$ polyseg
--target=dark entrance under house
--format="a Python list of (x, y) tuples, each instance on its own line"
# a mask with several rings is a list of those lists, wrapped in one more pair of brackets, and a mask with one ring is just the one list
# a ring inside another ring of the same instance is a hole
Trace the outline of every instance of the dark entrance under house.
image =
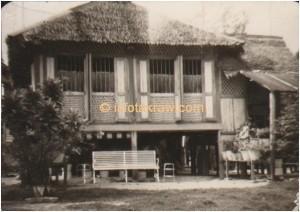
[[(127, 132), (103, 132), (101, 136), (93, 136), (88, 140), (87, 140), (82, 144), (86, 146), (86, 150), (80, 159), (75, 163), (91, 163), (91, 159), (92, 151), (121, 151), (138, 149), (136, 150), (155, 150), (156, 154), (159, 159), (160, 171), (162, 175), (163, 169), (163, 163), (174, 163), (176, 171), (176, 176), (218, 176), (218, 145), (217, 141), (218, 135), (217, 131), (197, 131), (189, 132), (191, 131), (173, 132), (156, 132), (140, 132), (136, 133), (137, 139), (136, 147), (132, 145), (132, 137), (135, 133)], [(110, 176), (119, 175), (111, 171)]]
[(176, 175), (186, 175), (213, 176), (218, 174), (218, 160), (217, 133), (212, 131), (205, 132), (153, 132), (149, 133), (143, 132), (138, 135), (138, 150), (151, 149), (156, 151), (160, 161), (161, 171), (164, 163), (174, 163), (176, 170)]

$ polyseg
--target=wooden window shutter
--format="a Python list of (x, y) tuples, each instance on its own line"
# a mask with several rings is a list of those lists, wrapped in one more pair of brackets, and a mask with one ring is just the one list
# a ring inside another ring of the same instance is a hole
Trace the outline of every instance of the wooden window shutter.
[(43, 61), (41, 58), (41, 56), (35, 56), (31, 65), (31, 83), (33, 90), (37, 90), (36, 89), (39, 84), (41, 84), (41, 76), (43, 68)]
[(46, 57), (46, 63), (47, 75), (47, 79), (54, 79), (55, 77), (55, 68), (54, 61), (54, 57)]
[(175, 61), (174, 71), (175, 79), (175, 106), (176, 110), (175, 111), (175, 117), (177, 121), (181, 120), (181, 112), (179, 111), (181, 103), (182, 90), (182, 86), (183, 68), (183, 58), (182, 56), (178, 56)]
[(91, 73), (91, 66), (88, 64), (91, 64), (91, 55), (90, 53), (86, 53), (84, 59), (84, 111), (85, 117), (86, 119), (91, 120), (91, 109), (92, 111), (90, 100), (92, 99), (91, 92)]
[(215, 87), (214, 82), (215, 81), (214, 76), (215, 76), (214, 69), (214, 61), (210, 60), (204, 60), (204, 91), (205, 113), (205, 117), (208, 119), (214, 119), (215, 117), (214, 92)]
[(149, 117), (149, 113), (147, 109), (148, 108), (149, 96), (148, 98), (149, 89), (148, 84), (149, 86), (148, 80), (149, 72), (148, 67), (147, 60), (140, 60), (139, 62), (140, 80), (140, 102), (141, 106), (145, 108), (147, 110), (142, 110), (141, 113), (141, 119), (143, 120), (147, 120)]
[(126, 58), (115, 58), (114, 62), (115, 78), (115, 90), (116, 104), (119, 109), (117, 112), (117, 120), (119, 121), (123, 121), (127, 120), (127, 118), (126, 111), (122, 109), (124, 109), (126, 102), (127, 86), (128, 66)]

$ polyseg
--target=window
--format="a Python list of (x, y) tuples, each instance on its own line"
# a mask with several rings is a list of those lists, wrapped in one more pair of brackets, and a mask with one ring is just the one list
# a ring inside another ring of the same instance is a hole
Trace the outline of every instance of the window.
[(200, 93), (202, 92), (201, 73), (201, 60), (185, 59), (187, 60), (183, 60), (183, 81), (184, 93)]
[(153, 93), (173, 93), (174, 91), (174, 60), (170, 60), (163, 59), (159, 60), (150, 60), (150, 91)]
[(93, 92), (114, 92), (114, 83), (115, 85), (114, 78), (114, 62), (113, 58), (112, 58), (93, 57), (92, 60), (92, 88)]
[(63, 81), (63, 90), (66, 91), (77, 91), (82, 92), (84, 89), (84, 56), (58, 56), (57, 59), (57, 66), (58, 72), (60, 76)]

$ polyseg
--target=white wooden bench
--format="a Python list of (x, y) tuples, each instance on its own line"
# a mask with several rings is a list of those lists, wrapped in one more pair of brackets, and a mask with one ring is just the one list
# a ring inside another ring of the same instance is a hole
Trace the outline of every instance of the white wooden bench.
[(154, 176), (159, 183), (159, 169), (158, 160), (156, 157), (155, 151), (94, 151), (93, 154), (93, 183), (96, 183), (96, 178), (95, 173), (96, 171), (121, 170), (125, 170), (125, 178), (126, 184), (128, 181), (128, 170), (154, 170)]

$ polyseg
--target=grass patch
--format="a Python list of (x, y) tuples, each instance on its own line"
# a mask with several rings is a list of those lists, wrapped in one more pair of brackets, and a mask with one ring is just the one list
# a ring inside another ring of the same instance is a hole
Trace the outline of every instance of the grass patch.
[(88, 189), (80, 186), (66, 189), (60, 189), (56, 190), (56, 195), (61, 199), (56, 203), (30, 204), (20, 200), (24, 197), (19, 187), (2, 187), (2, 200), (11, 200), (2, 202), (2, 209), (7, 210), (23, 209), (30, 210), (290, 210), (295, 206), (294, 202), (298, 188), (298, 180), (290, 181), (274, 182), (264, 187), (241, 189), (204, 189), (179, 191), (175, 190), (163, 191), (139, 191), (95, 188)]

